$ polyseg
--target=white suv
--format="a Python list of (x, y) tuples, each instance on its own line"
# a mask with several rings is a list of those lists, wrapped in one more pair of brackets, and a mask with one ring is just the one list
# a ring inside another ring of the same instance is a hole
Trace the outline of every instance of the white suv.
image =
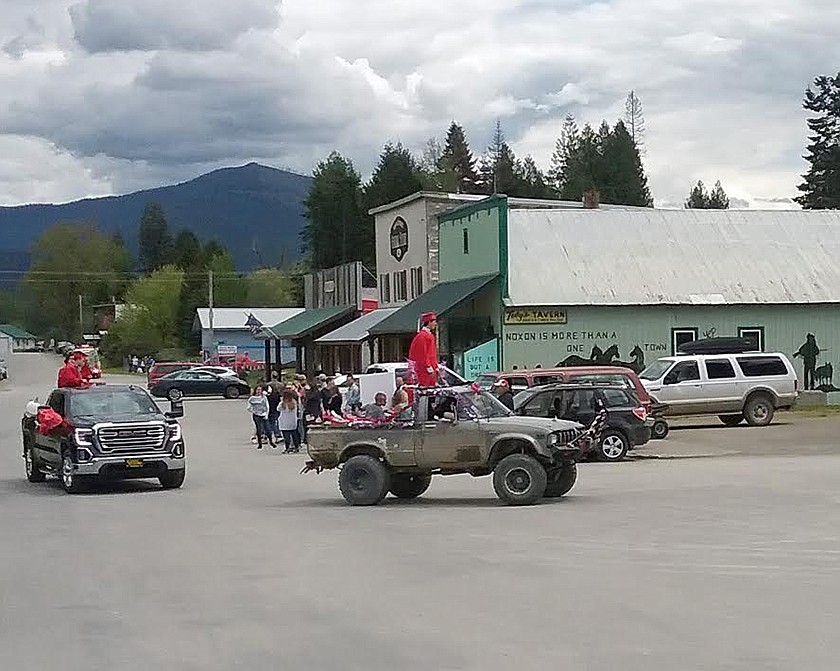
[(666, 405), (665, 415), (673, 416), (716, 414), (726, 426), (735, 426), (745, 419), (751, 426), (766, 426), (772, 421), (775, 410), (790, 408), (796, 403), (798, 389), (798, 381), (793, 366), (783, 353), (748, 353), (685, 355), (661, 358), (647, 367), (639, 376), (651, 396), (658, 402)]

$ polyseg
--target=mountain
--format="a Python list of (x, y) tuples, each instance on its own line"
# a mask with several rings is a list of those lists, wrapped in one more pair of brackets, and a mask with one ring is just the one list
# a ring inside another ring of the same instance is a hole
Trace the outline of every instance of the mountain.
[(299, 258), (301, 245), (300, 233), (304, 224), (303, 205), (313, 179), (309, 177), (257, 164), (251, 163), (244, 166), (216, 170), (186, 182), (118, 196), (87, 199), (64, 204), (38, 204), (0, 208), (0, 270), (24, 270), (28, 267), (30, 247), (47, 228), (59, 222), (92, 221), (104, 232), (120, 234), (136, 257), (138, 224), (145, 205), (151, 201), (161, 202), (174, 237), (180, 229), (190, 229), (202, 240), (216, 239), (230, 250), (240, 270), (249, 270), (261, 265), (277, 265), (282, 257), (291, 262)]

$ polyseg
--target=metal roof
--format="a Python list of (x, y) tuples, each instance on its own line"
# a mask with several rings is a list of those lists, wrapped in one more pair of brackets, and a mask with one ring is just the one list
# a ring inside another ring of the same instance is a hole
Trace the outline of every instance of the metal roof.
[(369, 329), (371, 334), (375, 335), (392, 334), (408, 334), (417, 332), (419, 319), (423, 313), (433, 311), (439, 316), (444, 314), (475, 294), (499, 276), (493, 274), (437, 284), (411, 302), (398, 309), (390, 316)]
[(298, 339), (326, 327), (335, 322), (348, 316), (356, 310), (356, 306), (339, 306), (334, 307), (307, 309), (287, 320), (267, 328), (261, 337), (269, 336), (278, 339)]
[(509, 277), (509, 304), (518, 306), (559, 305), (725, 304), (840, 303), (840, 211), (600, 210), (557, 211), (510, 209), (508, 219)]
[(3, 333), (15, 340), (35, 340), (36, 336), (15, 325), (7, 324), (0, 324), (0, 333)]
[[(238, 307), (234, 308), (214, 308), (214, 330), (247, 330), (246, 322), (250, 313), (253, 315), (266, 326), (272, 326), (291, 318), (304, 311), (304, 308), (259, 308)], [(209, 308), (197, 308), (197, 317), (202, 329), (209, 329)]]
[(370, 335), (369, 329), (378, 324), (379, 322), (395, 313), (399, 308), (384, 308), (371, 311), (363, 315), (351, 322), (317, 339), (315, 342), (319, 344), (328, 344), (357, 343), (366, 340)]

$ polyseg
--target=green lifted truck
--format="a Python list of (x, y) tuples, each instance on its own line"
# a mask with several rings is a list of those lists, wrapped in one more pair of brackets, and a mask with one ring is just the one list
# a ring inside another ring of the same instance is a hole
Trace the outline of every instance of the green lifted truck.
[(398, 498), (414, 498), (426, 492), (433, 475), (468, 474), (476, 477), (492, 475), (495, 492), (504, 503), (512, 505), (530, 505), (545, 497), (559, 497), (571, 490), (577, 479), (577, 461), (593, 448), (590, 432), (584, 432), (579, 424), (563, 420), (515, 416), (492, 395), (474, 386), (417, 391), (414, 406), (414, 419), (409, 421), (387, 420), (381, 423), (350, 420), (347, 426), (312, 427), (308, 439), (309, 460), (302, 472), (339, 468), (339, 490), (350, 505), (377, 505), (389, 492)]

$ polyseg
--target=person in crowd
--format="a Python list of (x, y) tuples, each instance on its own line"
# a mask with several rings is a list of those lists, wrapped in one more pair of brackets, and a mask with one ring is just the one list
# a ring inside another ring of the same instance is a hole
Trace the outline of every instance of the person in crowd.
[(86, 358), (81, 352), (75, 352), (65, 357), (65, 364), (59, 370), (57, 384), (58, 388), (87, 388), (91, 386), (89, 381), (83, 378), (81, 371), (85, 363)]
[(135, 373), (139, 371), (140, 367), (140, 361), (138, 356), (137, 355), (133, 355), (131, 359), (131, 372)]
[(365, 405), (361, 409), (362, 416), (372, 419), (381, 419), (385, 417), (387, 406), (387, 395), (382, 392), (378, 392), (375, 396), (375, 403)]
[(414, 412), (409, 397), (408, 393), (404, 385), (397, 388), (392, 399), (392, 406), (391, 410), (398, 421), (407, 421), (414, 418)]
[(285, 446), (284, 453), (299, 452), (301, 445), (301, 437), (298, 431), (299, 415), (299, 403), (297, 395), (294, 389), (287, 389), (283, 393), (279, 408), (279, 416), (278, 420), (279, 428), (282, 434)]
[(327, 411), (342, 415), (343, 397), (334, 381), (330, 381), (327, 387), (327, 395), (328, 399), (325, 407)]
[(500, 379), (495, 382), (492, 387), (492, 391), (500, 402), (512, 412), (514, 409), (514, 396), (506, 379)]
[(358, 383), (352, 374), (347, 375), (348, 388), (346, 394), (346, 404), (352, 414), (357, 414), (361, 406), (361, 395), (360, 388)]
[(279, 406), (283, 397), (283, 388), (275, 381), (268, 384), (267, 393), (267, 397), (269, 410), (266, 425), (266, 431), (269, 437), (277, 443), (281, 435), (278, 425), (279, 413)]
[(323, 408), (321, 398), (317, 388), (305, 380), (303, 386), (304, 393), (303, 422), (304, 426), (303, 441), (307, 442), (308, 427), (313, 424), (321, 420), (323, 413)]
[(306, 426), (304, 414), (305, 404), (305, 398), (306, 394), (304, 386), (306, 382), (306, 376), (301, 374), (296, 374), (294, 380), (294, 387), (297, 395), (298, 405), (298, 413), (299, 417), (298, 426), (298, 432), (301, 438), (302, 443), (306, 443)]
[(257, 384), (247, 402), (247, 407), (252, 416), (255, 427), (257, 440), (257, 449), (262, 449), (263, 445), (263, 438), (267, 437), (269, 444), (273, 447), (277, 447), (273, 439), (268, 433), (267, 424), (269, 413), (269, 402), (263, 384)]
[(427, 312), (422, 315), (421, 319), (422, 327), (412, 341), (408, 354), (409, 366), (413, 372), (414, 378), (420, 387), (434, 387), (438, 385), (439, 373), (439, 365), (437, 349), (437, 318), (435, 312)]

